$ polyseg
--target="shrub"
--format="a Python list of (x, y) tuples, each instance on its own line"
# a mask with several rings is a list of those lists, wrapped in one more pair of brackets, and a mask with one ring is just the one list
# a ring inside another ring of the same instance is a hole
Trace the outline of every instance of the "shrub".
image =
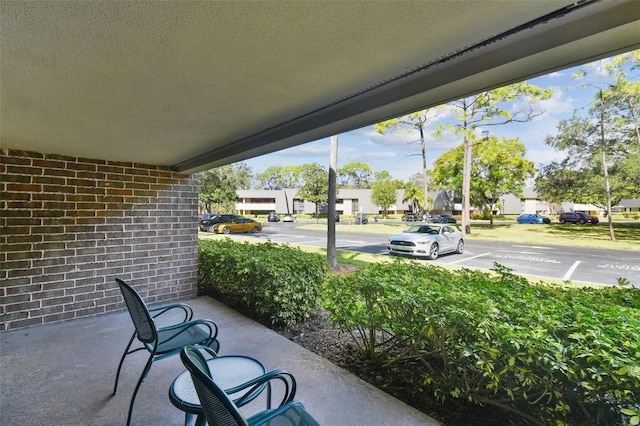
[(274, 325), (289, 327), (305, 320), (317, 309), (323, 285), (329, 273), (329, 269), (325, 258), (316, 254), (306, 253), (298, 249), (269, 242), (260, 244), (239, 243), (227, 238), (223, 240), (200, 240), (199, 245), (199, 293), (217, 296), (232, 304), (238, 304), (254, 312), (257, 316), (269, 318)]
[(640, 411), (640, 310), (636, 294), (629, 289), (609, 288), (602, 291), (591, 289), (564, 289), (533, 284), (497, 264), (494, 273), (465, 270), (451, 272), (438, 267), (395, 262), (391, 264), (373, 264), (347, 276), (333, 277), (327, 286), (325, 298), (332, 319), (341, 329), (351, 332), (366, 357), (383, 371), (401, 364), (414, 375), (421, 375), (422, 381), (439, 400), (462, 399), (481, 405), (490, 405), (518, 416), (517, 423), (534, 424), (634, 424)]

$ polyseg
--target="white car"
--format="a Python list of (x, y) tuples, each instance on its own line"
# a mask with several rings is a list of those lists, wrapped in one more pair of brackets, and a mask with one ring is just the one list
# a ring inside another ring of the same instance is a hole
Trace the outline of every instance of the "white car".
[(282, 218), (283, 223), (284, 222), (294, 222), (294, 217), (292, 215), (288, 214)]
[(391, 235), (388, 240), (387, 248), (391, 254), (401, 254), (425, 257), (432, 259), (436, 259), (439, 255), (452, 252), (462, 254), (464, 250), (464, 245), (463, 234), (447, 224), (424, 224), (411, 226), (401, 234)]

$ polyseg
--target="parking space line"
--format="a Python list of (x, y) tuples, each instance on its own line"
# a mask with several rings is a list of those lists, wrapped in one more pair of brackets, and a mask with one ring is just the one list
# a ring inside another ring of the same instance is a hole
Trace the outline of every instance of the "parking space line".
[(506, 250), (495, 250), (498, 252), (510, 253), (525, 254), (539, 254), (539, 252), (533, 251), (524, 251)]
[(518, 245), (514, 244), (513, 247), (522, 247), (530, 249), (550, 250), (554, 250), (554, 247), (536, 246)]
[(449, 262), (448, 264), (454, 264), (469, 260), (470, 260), (481, 257), (487, 256), (491, 254), (491, 252), (486, 252), (488, 253), (485, 253), (474, 256), (468, 258), (464, 258), (453, 262)]
[(564, 276), (563, 279), (564, 280), (568, 280), (581, 262), (582, 261), (576, 261), (567, 272)]

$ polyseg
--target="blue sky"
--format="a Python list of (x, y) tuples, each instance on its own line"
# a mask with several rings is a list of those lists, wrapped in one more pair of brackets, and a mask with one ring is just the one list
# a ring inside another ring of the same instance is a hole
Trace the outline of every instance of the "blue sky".
[[(553, 94), (550, 99), (540, 102), (543, 114), (526, 123), (514, 123), (502, 126), (494, 126), (490, 128), (491, 134), (499, 137), (518, 138), (526, 145), (526, 158), (534, 162), (538, 168), (555, 160), (561, 159), (562, 155), (545, 144), (545, 137), (556, 134), (556, 126), (560, 120), (570, 118), (576, 109), (588, 108), (596, 90), (589, 87), (583, 87), (571, 77), (583, 66), (552, 73), (527, 81), (545, 89), (551, 87)], [(421, 172), (422, 166), (419, 143), (408, 143), (419, 138), (418, 133), (403, 135), (388, 133), (383, 135), (375, 132), (373, 126), (368, 126), (339, 135), (338, 168), (349, 162), (366, 162), (375, 173), (386, 169), (395, 179), (407, 180), (410, 176)], [(299, 165), (316, 162), (328, 168), (329, 163), (330, 137), (245, 161), (255, 175), (272, 166)], [(434, 162), (440, 155), (461, 143), (460, 137), (452, 135), (441, 139), (436, 139), (429, 134), (426, 141), (428, 167), (432, 168)], [(430, 133), (434, 130), (430, 128), (426, 131)]]

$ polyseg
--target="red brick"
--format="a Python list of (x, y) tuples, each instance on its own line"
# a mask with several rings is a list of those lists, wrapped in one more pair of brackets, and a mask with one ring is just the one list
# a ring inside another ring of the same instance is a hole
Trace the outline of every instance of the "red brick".
[(34, 318), (28, 318), (23, 320), (19, 320), (13, 321), (9, 323), (7, 328), (8, 330), (15, 329), (19, 329), (43, 324), (43, 320), (42, 317), (36, 317)]
[(28, 210), (37, 209), (42, 209), (43, 207), (43, 202), (41, 201), (9, 201), (7, 204), (7, 208), (12, 209), (30, 209)]
[(65, 199), (65, 195), (61, 193), (36, 193), (31, 195), (34, 200), (58, 201), (63, 202)]
[(11, 174), (29, 175), (34, 176), (41, 176), (43, 173), (43, 169), (38, 167), (23, 166), (17, 165), (6, 165), (6, 173)]
[(44, 158), (51, 160), (71, 161), (75, 161), (76, 159), (73, 157), (57, 154), (46, 154), (45, 153)]
[(66, 179), (63, 177), (53, 177), (50, 175), (46, 175), (48, 176), (34, 176), (32, 180), (32, 183), (47, 185), (57, 185), (62, 186), (66, 185)]
[(97, 170), (97, 164), (79, 163), (71, 161), (67, 163), (67, 169), (70, 170), (88, 172), (96, 172)]
[[(40, 308), (41, 305), (39, 301), (29, 301), (29, 295), (17, 295), (12, 297), (6, 297), (7, 301), (2, 303), (5, 305), (5, 309), (7, 313), (24, 311), (28, 311), (34, 309)], [(25, 300), (19, 300), (23, 298)]]
[(26, 192), (33, 193), (42, 192), (42, 185), (37, 184), (17, 183), (11, 183), (6, 186), (7, 191)]
[[(2, 179), (3, 183), (13, 182), (18, 183), (27, 183), (25, 184), (31, 183), (31, 176), (29, 175), (18, 175), (6, 174), (3, 170), (3, 174)], [(3, 194), (4, 198), (5, 194)]]
[(27, 294), (41, 291), (41, 285), (37, 284), (30, 284), (32, 285), (27, 285), (8, 287), (5, 290), (7, 296), (14, 295), (23, 294)]
[(31, 161), (34, 166), (45, 168), (48, 169), (65, 169), (67, 164), (65, 161), (56, 160), (50, 159), (35, 159)]
[(32, 269), (21, 270), (15, 269), (11, 270), (7, 270), (7, 278), (11, 279), (16, 278), (23, 277), (27, 277), (36, 275), (40, 275), (44, 272), (42, 268), (34, 268)]
[(76, 192), (74, 187), (69, 187), (63, 184), (59, 185), (52, 184), (50, 185), (44, 185), (42, 186), (42, 190), (43, 192), (52, 193), (72, 193)]

